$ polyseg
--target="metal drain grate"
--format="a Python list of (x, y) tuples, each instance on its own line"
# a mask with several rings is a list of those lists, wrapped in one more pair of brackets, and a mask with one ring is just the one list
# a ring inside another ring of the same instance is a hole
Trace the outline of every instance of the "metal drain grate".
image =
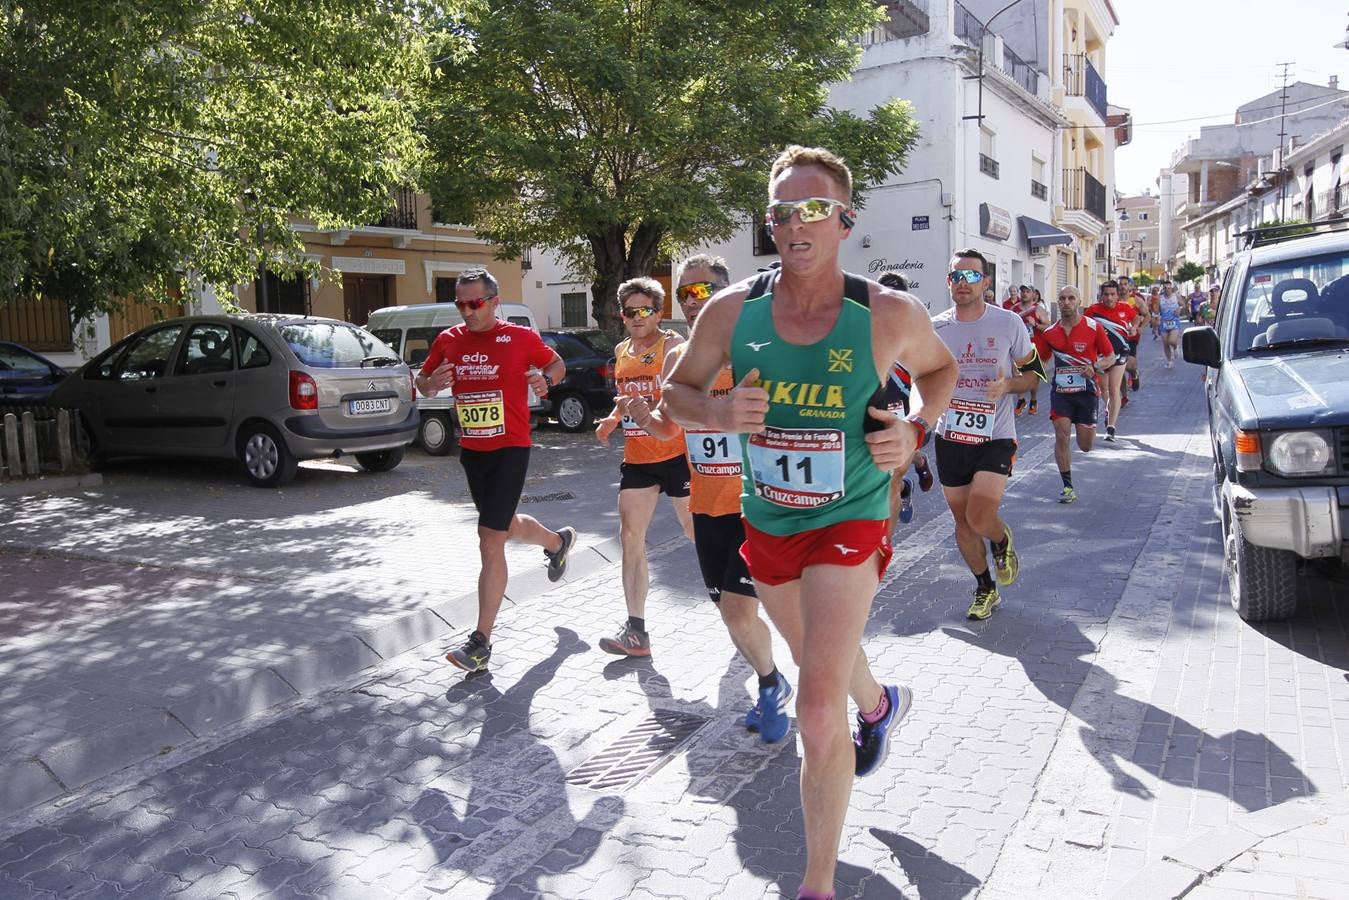
[(565, 783), (600, 790), (624, 790), (661, 766), (679, 750), (708, 721), (707, 717), (666, 710), (658, 710), (617, 741), (568, 773)]
[(538, 495), (522, 495), (520, 499), (520, 503), (529, 503), (548, 502), (565, 501), (575, 499), (575, 495), (568, 491), (564, 491)]

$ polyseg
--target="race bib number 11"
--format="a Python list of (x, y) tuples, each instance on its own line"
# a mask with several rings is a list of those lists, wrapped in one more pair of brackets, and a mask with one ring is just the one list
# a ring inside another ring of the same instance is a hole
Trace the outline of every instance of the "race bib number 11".
[(844, 496), (844, 434), (836, 429), (787, 429), (768, 427), (762, 432), (749, 436), (747, 458), (750, 466), (755, 494), (773, 504), (791, 509), (816, 509)]

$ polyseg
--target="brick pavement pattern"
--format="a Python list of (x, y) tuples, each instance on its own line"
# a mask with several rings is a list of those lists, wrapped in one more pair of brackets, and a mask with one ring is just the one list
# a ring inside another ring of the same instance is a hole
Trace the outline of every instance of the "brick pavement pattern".
[[(654, 657), (638, 661), (605, 656), (593, 647), (623, 616), (622, 590), (612, 566), (526, 600), (503, 617), (490, 675), (462, 678), (430, 647), (380, 662), (359, 679), (295, 705), (293, 712), (162, 771), (126, 777), (65, 806), (51, 805), (0, 842), (0, 897), (560, 897), (790, 897), (803, 869), (795, 742), (764, 746), (735, 722), (749, 702), (750, 670), (737, 657), (698, 582), (691, 547), (672, 537), (654, 554), (648, 616)], [(841, 849), (840, 897), (1103, 896), (1185, 839), (1292, 796), (1342, 790), (1349, 715), (1343, 624), (1323, 591), (1291, 623), (1254, 630), (1228, 610), (1207, 492), (1207, 449), (1198, 374), (1187, 366), (1166, 374), (1149, 358), (1141, 396), (1120, 421), (1125, 442), (1073, 457), (1079, 503), (1060, 507), (1046, 417), (1019, 420), (1025, 431), (1005, 509), (1022, 556), (1022, 575), (991, 620), (971, 624), (962, 617), (974, 582), (956, 553), (940, 492), (922, 495), (869, 621), (865, 646), (880, 680), (912, 684), (916, 701), (881, 772), (856, 784)], [(629, 789), (603, 791), (566, 783), (566, 775), (648, 719), (668, 711), (707, 719), (682, 750)], [(793, 681), (796, 672), (779, 641), (778, 662)]]

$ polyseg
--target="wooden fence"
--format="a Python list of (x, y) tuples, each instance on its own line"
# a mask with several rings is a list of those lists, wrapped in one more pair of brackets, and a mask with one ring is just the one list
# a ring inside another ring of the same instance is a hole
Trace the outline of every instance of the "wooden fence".
[(87, 442), (79, 417), (68, 410), (41, 406), (0, 405), (0, 481), (35, 477), (46, 474), (62, 474), (87, 471), (88, 466), (86, 455)]

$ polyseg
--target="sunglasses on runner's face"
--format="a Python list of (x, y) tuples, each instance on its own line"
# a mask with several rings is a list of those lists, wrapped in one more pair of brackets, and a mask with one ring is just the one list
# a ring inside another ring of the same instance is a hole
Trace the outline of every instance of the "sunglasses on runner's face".
[(949, 283), (955, 284), (961, 281), (970, 284), (976, 284), (984, 278), (984, 273), (976, 270), (968, 269), (957, 269), (948, 273), (947, 279)]
[(678, 287), (676, 291), (676, 296), (680, 303), (685, 303), (691, 301), (704, 301), (710, 298), (716, 290), (713, 282), (703, 281), (686, 283)]
[(788, 201), (773, 203), (768, 208), (768, 213), (773, 224), (780, 226), (788, 224), (794, 212), (798, 214), (802, 223), (813, 223), (829, 219), (835, 207), (846, 210), (847, 204), (831, 198), (807, 198), (796, 201)]
[(629, 307), (624, 306), (622, 310), (623, 316), (630, 319), (637, 318), (644, 319), (656, 314), (658, 310), (653, 306)]
[(492, 296), (469, 300), (460, 300), (456, 299), (453, 303), (462, 311), (466, 309), (476, 311), (486, 304), (497, 298), (497, 294)]

